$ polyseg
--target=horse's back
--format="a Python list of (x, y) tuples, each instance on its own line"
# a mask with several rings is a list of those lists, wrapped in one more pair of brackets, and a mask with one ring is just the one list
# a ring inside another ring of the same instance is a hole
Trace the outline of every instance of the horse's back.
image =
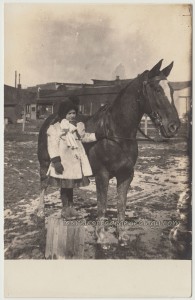
[(104, 106), (100, 107), (100, 109), (92, 116), (87, 120), (86, 120), (85, 124), (86, 128), (86, 131), (92, 133), (100, 130), (102, 133), (102, 127), (104, 127), (106, 120), (109, 114), (108, 113), (110, 106), (109, 104), (105, 104)]

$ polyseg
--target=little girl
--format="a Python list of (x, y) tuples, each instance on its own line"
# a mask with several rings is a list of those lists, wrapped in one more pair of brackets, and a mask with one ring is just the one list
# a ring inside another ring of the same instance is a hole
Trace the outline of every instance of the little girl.
[(61, 103), (58, 111), (59, 121), (52, 125), (50, 125), (47, 131), (48, 141), (48, 150), (51, 161), (47, 174), (48, 176), (48, 184), (54, 186), (60, 187), (60, 191), (63, 208), (61, 214), (63, 218), (70, 219), (77, 218), (81, 215), (73, 208), (73, 188), (89, 185), (89, 181), (88, 176), (92, 176), (92, 170), (83, 146), (81, 142), (91, 142), (96, 141), (95, 133), (86, 133), (84, 124), (82, 122), (76, 123), (75, 119), (78, 111), (77, 107), (70, 101), (66, 101)]

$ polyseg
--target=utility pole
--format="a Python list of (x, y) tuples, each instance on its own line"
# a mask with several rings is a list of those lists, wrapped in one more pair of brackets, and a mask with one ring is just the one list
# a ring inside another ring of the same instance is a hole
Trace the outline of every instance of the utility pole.
[(90, 116), (92, 116), (92, 102), (90, 102)]
[(145, 117), (144, 128), (144, 132), (147, 136), (148, 130), (148, 121), (147, 116), (145, 113)]
[(15, 71), (15, 88), (17, 88), (17, 71)]
[[(20, 99), (20, 100), (23, 105), (23, 109), (24, 111), (23, 116), (22, 129), (23, 133), (25, 131), (26, 115), (26, 105), (25, 100), (22, 95), (21, 86), (20, 79), (21, 81), (21, 75), (19, 72), (19, 81), (18, 86), (16, 82), (16, 86), (17, 86)], [(17, 80), (17, 77), (16, 78)]]
[(25, 129), (26, 115), (26, 106), (24, 103), (24, 112), (23, 117), (22, 130), (24, 133)]

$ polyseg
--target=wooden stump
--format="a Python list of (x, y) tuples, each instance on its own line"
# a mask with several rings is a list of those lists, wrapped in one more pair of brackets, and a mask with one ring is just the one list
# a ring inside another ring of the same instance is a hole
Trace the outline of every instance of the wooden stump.
[(45, 259), (82, 259), (84, 254), (85, 230), (85, 226), (76, 223), (76, 221), (68, 221), (68, 222), (61, 218), (50, 217), (48, 220), (47, 235), (46, 240)]

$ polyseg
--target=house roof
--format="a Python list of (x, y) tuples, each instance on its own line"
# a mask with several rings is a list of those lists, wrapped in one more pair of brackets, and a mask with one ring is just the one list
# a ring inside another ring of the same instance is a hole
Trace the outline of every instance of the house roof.
[(23, 104), (23, 103), (27, 104), (36, 103), (37, 99), (36, 101), (37, 94), (26, 90), (16, 88), (11, 86), (5, 85), (4, 86), (4, 105), (8, 106), (11, 105), (13, 106), (19, 104)]
[(95, 86), (96, 85), (106, 86), (111, 85), (118, 85), (119, 83), (119, 86), (122, 82), (122, 84), (124, 83), (128, 84), (127, 83), (133, 80), (131, 79), (121, 79), (123, 80), (119, 79), (111, 80), (106, 80), (92, 79), (92, 80)]
[(11, 86), (5, 85), (4, 86), (4, 104), (7, 105), (16, 105), (18, 102), (18, 96), (17, 89)]
[[(81, 97), (87, 96), (91, 96), (93, 100), (93, 96), (100, 96), (100, 102), (101, 100), (101, 95), (106, 95), (110, 94), (117, 95), (121, 90), (124, 87), (132, 80), (130, 79), (126, 80), (119, 80), (118, 84), (110, 84), (116, 80), (112, 81), (100, 80), (98, 81), (101, 82), (101, 86), (99, 83), (97, 84), (85, 86), (80, 87), (73, 90), (56, 90), (58, 91), (50, 90), (45, 90), (40, 91), (38, 100), (37, 101), (38, 104), (52, 104), (58, 101), (64, 100), (65, 99), (72, 95), (75, 95)], [(170, 82), (170, 84), (174, 90), (179, 90), (191, 86), (191, 81), (187, 81), (185, 82)]]
[(81, 96), (79, 97), (85, 96), (89, 96), (94, 97), (92, 96), (111, 94), (115, 94), (115, 95), (119, 93), (123, 85), (122, 86), (116, 85), (118, 86), (113, 85), (115, 86), (90, 86), (92, 87), (86, 86), (81, 87), (83, 88), (72, 90), (63, 90), (50, 93), (40, 94), (40, 96), (37, 101), (38, 104), (47, 103), (51, 103), (67, 98), (72, 95)]
[(33, 92), (29, 92), (28, 90), (21, 90), (23, 89), (19, 90), (19, 95), (21, 103), (29, 104), (36, 103), (37, 101), (37, 93)]
[[(131, 79), (124, 79), (106, 80), (92, 79), (94, 83), (95, 86), (99, 85), (100, 86), (111, 85), (109, 86), (116, 85), (122, 83), (122, 84), (126, 84), (131, 81), (133, 80)], [(191, 81), (183, 81), (181, 82), (169, 82), (171, 86), (174, 90), (181, 90), (185, 88), (193, 86)]]
[(83, 86), (92, 86), (92, 84), (74, 83), (68, 83), (52, 82), (48, 82), (50, 83), (40, 84), (39, 84), (35, 86), (28, 87), (27, 90), (30, 91), (35, 92), (39, 90), (40, 92), (43, 91), (47, 90), (48, 91), (55, 91), (59, 89), (70, 89), (79, 88)]
[(192, 86), (192, 82), (190, 81), (185, 81), (181, 82), (169, 82), (174, 91), (179, 90), (186, 89), (184, 88), (190, 87)]
[(27, 90), (34, 92), (38, 91), (39, 88), (46, 90), (56, 90), (56, 82), (49, 82), (51, 83), (39, 84), (35, 86), (28, 87)]

